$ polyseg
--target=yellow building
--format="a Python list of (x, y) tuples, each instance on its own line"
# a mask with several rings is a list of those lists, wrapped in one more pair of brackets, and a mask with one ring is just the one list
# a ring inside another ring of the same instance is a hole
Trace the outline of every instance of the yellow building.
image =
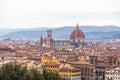
[(46, 70), (50, 71), (54, 71), (59, 73), (60, 76), (66, 78), (70, 80), (80, 80), (81, 78), (81, 74), (79, 69), (71, 67), (71, 65), (67, 64), (65, 64), (65, 65), (61, 63), (57, 60), (55, 59), (50, 59), (52, 60), (45, 58), (41, 58), (41, 62), (46, 64), (43, 65), (43, 66)]
[(43, 57), (43, 59), (42, 57), (40, 62), (43, 63), (48, 63), (52, 62), (48, 59)]
[(46, 68), (45, 69), (52, 71), (59, 71), (60, 63), (59, 61), (53, 58), (54, 59), (41, 58), (41, 63), (46, 63), (42, 66)]
[(79, 69), (77, 68), (61, 68), (59, 71), (59, 75), (62, 77), (66, 78), (70, 80), (80, 80), (81, 78), (81, 73)]
[(59, 72), (59, 70), (60, 64), (52, 63), (48, 63), (44, 65), (45, 69), (51, 71), (55, 71)]
[(55, 63), (59, 64), (61, 63), (57, 60), (53, 58), (52, 59), (48, 59), (43, 57), (42, 59), (41, 57), (41, 63)]

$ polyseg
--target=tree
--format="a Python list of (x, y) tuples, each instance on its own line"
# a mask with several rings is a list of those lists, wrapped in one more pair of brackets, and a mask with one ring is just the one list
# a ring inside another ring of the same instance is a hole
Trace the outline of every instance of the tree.
[(35, 69), (34, 68), (27, 70), (27, 67), (23, 67), (19, 65), (10, 63), (3, 65), (0, 69), (0, 80), (67, 80), (62, 78), (61, 78), (57, 72), (54, 72), (48, 71), (45, 69), (44, 68), (42, 73), (41, 73)]
[(45, 80), (68, 80), (66, 79), (65, 79), (59, 76), (58, 72), (53, 71), (55, 72), (49, 71), (48, 71), (45, 69), (43, 69), (43, 71), (42, 75), (44, 79)]
[(26, 67), (22, 67), (19, 65), (14, 64), (10, 63), (3, 65), (0, 69), (0, 80), (22, 80), (24, 75), (25, 73), (26, 75), (27, 69)]

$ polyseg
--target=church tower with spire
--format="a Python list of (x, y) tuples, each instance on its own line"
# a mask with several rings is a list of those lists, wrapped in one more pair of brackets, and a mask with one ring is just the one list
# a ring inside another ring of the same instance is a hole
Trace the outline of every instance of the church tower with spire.
[(40, 49), (44, 48), (43, 47), (43, 39), (41, 34), (40, 43)]

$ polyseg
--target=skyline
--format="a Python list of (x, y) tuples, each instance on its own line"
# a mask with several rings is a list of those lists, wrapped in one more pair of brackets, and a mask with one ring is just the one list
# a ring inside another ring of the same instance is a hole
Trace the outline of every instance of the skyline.
[(1, 0), (0, 3), (0, 28), (33, 28), (46, 27), (50, 27), (50, 28), (54, 27), (73, 26), (77, 23), (81, 26), (86, 25), (95, 25), (99, 26), (106, 25), (113, 25), (120, 26), (120, 8), (119, 10), (120, 4), (119, 6), (120, 1), (118, 0), (83, 0), (75, 0), (77, 1), (71, 0), (72, 1), (66, 0), (67, 1), (61, 0), (53, 0), (51, 1), (47, 0), (41, 1), (43, 0), (22, 0), (18, 1), (14, 0)]

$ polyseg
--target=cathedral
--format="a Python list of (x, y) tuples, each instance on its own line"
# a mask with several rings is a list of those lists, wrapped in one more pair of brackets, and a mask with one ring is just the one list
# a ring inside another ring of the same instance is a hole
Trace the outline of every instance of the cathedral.
[(75, 28), (71, 33), (70, 35), (70, 39), (68, 40), (54, 40), (52, 37), (52, 30), (48, 29), (50, 30), (47, 30), (47, 37), (43, 38), (42, 37), (41, 35), (40, 44), (40, 48), (45, 48), (43, 47), (52, 48), (62, 49), (67, 48), (83, 48), (85, 41), (85, 36), (82, 30), (80, 28), (79, 30), (79, 25), (77, 24)]

